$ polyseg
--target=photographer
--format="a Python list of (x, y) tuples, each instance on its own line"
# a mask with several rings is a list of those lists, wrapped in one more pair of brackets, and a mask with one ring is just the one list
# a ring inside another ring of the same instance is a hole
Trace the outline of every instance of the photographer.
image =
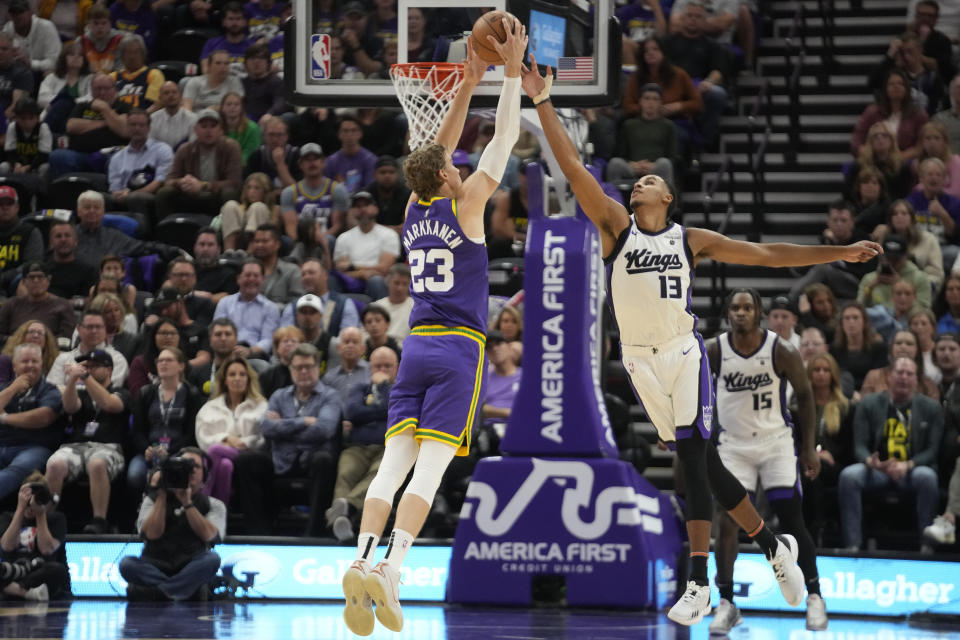
[(119, 566), (120, 575), (128, 582), (128, 598), (132, 600), (163, 598), (178, 601), (189, 599), (213, 579), (220, 567), (220, 557), (210, 549), (224, 538), (226, 530), (226, 506), (220, 501), (200, 493), (205, 480), (204, 453), (195, 447), (185, 447), (174, 456), (166, 459), (151, 476), (150, 489), (144, 498), (137, 520), (137, 529), (145, 542), (141, 557), (125, 556)]
[(83, 533), (102, 534), (110, 530), (106, 519), (111, 489), (111, 482), (123, 472), (125, 465), (123, 445), (128, 429), (128, 419), (131, 401), (129, 393), (124, 389), (114, 390), (110, 387), (114, 361), (108, 352), (98, 349), (78, 357), (78, 363), (66, 366), (66, 385), (63, 391), (63, 409), (68, 414), (67, 441), (47, 461), (46, 478), (52, 492), (59, 495), (65, 482), (73, 482), (85, 473), (89, 476), (93, 519), (84, 528)]
[(43, 379), (41, 347), (32, 343), (23, 343), (14, 348), (13, 359), (14, 379), (0, 388), (0, 434), (0, 499), (14, 492), (26, 476), (36, 469), (41, 468), (58, 444), (58, 433), (51, 427), (61, 411), (61, 395), (57, 388)]
[(888, 234), (883, 242), (884, 254), (880, 256), (877, 270), (866, 274), (860, 281), (857, 298), (868, 309), (876, 305), (881, 305), (891, 312), (893, 311), (893, 284), (899, 280), (907, 280), (913, 284), (916, 294), (916, 302), (924, 308), (931, 308), (931, 289), (929, 276), (917, 267), (907, 256), (907, 244), (903, 237), (895, 234)]
[[(63, 514), (55, 510), (51, 492), (39, 471), (35, 471), (27, 477), (19, 490), (16, 511), (0, 514), (0, 528), (3, 532), (0, 542), (4, 562), (14, 562), (27, 568), (25, 574), (4, 586), (2, 594), (29, 600), (45, 600), (69, 595), (69, 576), (64, 545), (67, 529), (66, 519)], [(6, 568), (0, 564), (0, 577), (4, 574)]]

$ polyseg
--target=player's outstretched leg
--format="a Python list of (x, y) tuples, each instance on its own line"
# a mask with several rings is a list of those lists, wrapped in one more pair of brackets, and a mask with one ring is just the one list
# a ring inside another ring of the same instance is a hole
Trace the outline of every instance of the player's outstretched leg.
[(366, 589), (366, 579), (372, 570), (372, 562), (376, 548), (391, 510), (394, 496), (417, 459), (419, 447), (414, 439), (412, 430), (407, 430), (393, 437), (387, 441), (382, 461), (377, 474), (368, 489), (361, 521), (356, 558), (344, 575), (342, 585), (346, 603), (343, 614), (346, 625), (355, 634), (365, 636), (373, 632), (375, 616), (372, 605), (373, 599)]
[(718, 502), (761, 548), (771, 565), (783, 595), (788, 604), (795, 606), (802, 602), (805, 589), (803, 573), (797, 563), (800, 548), (795, 538), (790, 534), (776, 536), (766, 525), (750, 501), (746, 491), (738, 480), (724, 466), (713, 443), (708, 443), (706, 456), (710, 487)]

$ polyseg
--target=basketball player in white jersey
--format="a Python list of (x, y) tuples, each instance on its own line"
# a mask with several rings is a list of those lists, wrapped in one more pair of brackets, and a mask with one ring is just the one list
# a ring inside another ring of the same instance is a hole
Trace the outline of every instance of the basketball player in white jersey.
[(552, 72), (548, 66), (546, 80), (539, 73), (531, 53), (531, 69), (524, 69), (522, 86), (536, 107), (546, 138), (582, 209), (599, 230), (603, 255), (607, 267), (608, 299), (620, 332), (622, 359), (636, 394), (663, 441), (676, 450), (683, 467), (686, 486), (686, 526), (690, 549), (690, 568), (686, 590), (667, 616), (683, 625), (695, 625), (710, 610), (707, 565), (713, 511), (711, 490), (724, 510), (756, 541), (770, 561), (786, 601), (794, 607), (803, 600), (803, 575), (796, 563), (798, 548), (790, 538), (774, 536), (753, 507), (744, 488), (719, 460), (715, 447), (708, 447), (713, 403), (709, 365), (690, 305), (692, 271), (700, 259), (774, 267), (801, 266), (843, 260), (862, 263), (882, 252), (880, 245), (865, 240), (849, 246), (804, 246), (784, 243), (764, 244), (736, 241), (706, 229), (686, 229), (668, 218), (676, 199), (672, 187), (657, 175), (647, 175), (637, 180), (630, 198), (630, 214), (621, 203), (608, 197), (585, 167), (549, 100)]
[[(815, 445), (816, 408), (803, 361), (798, 351), (774, 332), (760, 327), (761, 305), (759, 294), (753, 289), (739, 288), (729, 294), (725, 306), (731, 330), (708, 342), (706, 346), (711, 368), (716, 376), (717, 451), (723, 464), (751, 494), (755, 494), (759, 480), (786, 536), (793, 537), (798, 546), (798, 559), (808, 590), (806, 624), (808, 630), (824, 630), (827, 626), (826, 608), (820, 592), (814, 543), (804, 523), (792, 419), (787, 408), (787, 383), (792, 386), (798, 406), (800, 460), (806, 477), (813, 479), (819, 472), (820, 464)], [(743, 620), (733, 600), (733, 573), (739, 545), (737, 524), (721, 513), (719, 534), (715, 542), (716, 580), (721, 599), (709, 628), (711, 634), (726, 634)]]

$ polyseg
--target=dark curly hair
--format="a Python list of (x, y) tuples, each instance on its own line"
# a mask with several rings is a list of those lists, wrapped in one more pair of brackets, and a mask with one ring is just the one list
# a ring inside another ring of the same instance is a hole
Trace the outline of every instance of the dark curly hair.
[(428, 199), (436, 196), (443, 183), (438, 173), (446, 167), (446, 150), (444, 146), (435, 143), (425, 145), (410, 154), (404, 163), (403, 170), (408, 186), (422, 199)]

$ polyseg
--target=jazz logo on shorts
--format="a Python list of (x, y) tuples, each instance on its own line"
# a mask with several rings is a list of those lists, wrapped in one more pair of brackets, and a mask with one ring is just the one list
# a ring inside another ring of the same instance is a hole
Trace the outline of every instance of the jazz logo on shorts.
[(330, 78), (330, 38), (329, 34), (314, 34), (311, 38), (311, 80), (326, 80)]

